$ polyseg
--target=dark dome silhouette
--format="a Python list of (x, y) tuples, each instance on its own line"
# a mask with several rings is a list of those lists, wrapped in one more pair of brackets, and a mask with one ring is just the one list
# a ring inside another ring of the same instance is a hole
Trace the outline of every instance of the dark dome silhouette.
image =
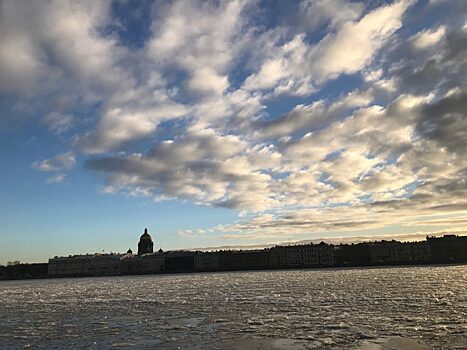
[(153, 252), (153, 248), (154, 244), (153, 243), (152, 238), (148, 233), (146, 228), (143, 234), (142, 236), (141, 234), (140, 240), (138, 244), (138, 255), (147, 254), (152, 254)]
[(140, 241), (146, 240), (148, 240), (152, 241), (152, 237), (147, 233), (147, 228), (146, 228), (143, 234), (142, 236), (141, 234)]

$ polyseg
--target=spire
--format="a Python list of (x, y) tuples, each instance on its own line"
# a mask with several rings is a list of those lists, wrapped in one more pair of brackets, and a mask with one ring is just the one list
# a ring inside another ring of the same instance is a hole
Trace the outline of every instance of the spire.
[(145, 228), (144, 233), (147, 234), (147, 228)]

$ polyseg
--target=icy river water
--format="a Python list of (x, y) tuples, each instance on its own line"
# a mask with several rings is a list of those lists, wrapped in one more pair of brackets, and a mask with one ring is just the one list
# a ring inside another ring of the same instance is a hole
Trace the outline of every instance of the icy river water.
[(23, 281), (0, 281), (0, 349), (193, 349), (467, 349), (467, 266), (305, 270), (235, 272), (90, 278), (33, 280)]

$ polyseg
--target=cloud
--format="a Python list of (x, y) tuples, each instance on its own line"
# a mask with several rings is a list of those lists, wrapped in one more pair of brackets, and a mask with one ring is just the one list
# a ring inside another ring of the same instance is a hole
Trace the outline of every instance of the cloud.
[(104, 24), (108, 17), (109, 7), (104, 2), (84, 1), (71, 3), (58, 1), (38, 2), (33, 3), (20, 1), (2, 1), (0, 13), (1, 19), (0, 31), (2, 38), (0, 45), (0, 79), (5, 84), (0, 84), (0, 90), (21, 93), (38, 93), (44, 89), (56, 89), (56, 81), (65, 81), (71, 78), (76, 83), (88, 87), (96, 86), (96, 82), (102, 87), (114, 83), (118, 72), (113, 69), (113, 61), (116, 57), (115, 42), (111, 39), (102, 37), (97, 34), (96, 27)]
[(140, 45), (128, 46), (112, 28), (119, 26), (108, 2), (43, 2), (3, 1), (0, 5), (0, 91), (12, 100), (6, 114), (16, 119), (21, 112), (37, 119), (62, 140), (64, 134), (73, 131), (67, 146), (73, 150), (32, 163), (36, 170), (53, 173), (48, 182), (63, 182), (80, 155), (86, 158), (85, 168), (101, 175), (105, 182), (103, 192), (152, 197), (155, 201), (177, 199), (201, 205), (231, 208), (241, 213), (241, 221), (217, 230), (226, 236), (237, 237), (275, 236), (325, 232), (352, 232), (396, 225), (407, 227), (424, 216), (441, 212), (446, 216), (466, 209), (467, 164), (463, 156), (466, 144), (466, 26), (459, 9), (466, 5), (419, 5), (425, 12), (438, 11), (434, 17), (415, 18), (411, 0), (379, 5), (337, 0), (302, 2), (266, 21), (263, 15), (274, 11), (260, 2), (237, 1), (225, 2), (153, 2), (147, 36)]
[(137, 106), (128, 106), (124, 108), (113, 108), (106, 110), (94, 130), (85, 133), (77, 138), (75, 142), (77, 146), (81, 148), (86, 154), (96, 154), (120, 148), (130, 141), (147, 137), (154, 133), (160, 122), (169, 119), (177, 118), (183, 116), (187, 113), (187, 108), (170, 100), (165, 96), (161, 96), (147, 105)]
[(249, 38), (248, 29), (243, 25), (245, 20), (242, 13), (248, 5), (246, 1), (231, 1), (226, 3), (200, 2), (175, 2), (169, 6), (158, 7), (152, 29), (154, 34), (147, 46), (147, 54), (154, 63), (163, 69), (168, 68), (180, 70), (186, 75), (186, 84), (187, 92), (195, 98), (202, 98), (211, 94), (220, 95), (230, 86), (226, 73), (235, 64), (236, 58)]
[(261, 67), (258, 73), (247, 78), (244, 86), (246, 90), (269, 89), (275, 87), (278, 81), (286, 75), (286, 61), (279, 59), (271, 59), (264, 63)]
[(434, 45), (438, 43), (445, 36), (446, 32), (446, 26), (440, 26), (435, 29), (424, 30), (416, 34), (412, 39), (413, 46), (418, 49), (424, 49)]
[(445, 147), (450, 151), (462, 155), (467, 148), (467, 91), (453, 91), (453, 92), (441, 98), (435, 102), (426, 105), (422, 111), (416, 127), (417, 132), (425, 138), (435, 140), (441, 147)]
[(229, 85), (227, 77), (216, 74), (216, 72), (211, 69), (207, 68), (202, 68), (195, 71), (193, 75), (188, 84), (190, 89), (194, 91), (198, 91), (217, 94), (221, 94), (227, 89)]
[[(378, 219), (356, 219), (355, 208), (362, 206), (365, 218), (373, 208), (385, 213), (389, 210), (408, 210), (407, 214), (433, 213), (432, 200), (449, 205), (457, 198), (462, 208), (465, 188), (459, 180), (465, 178), (465, 162), (456, 160), (457, 155), (436, 146), (438, 141), (419, 131), (416, 126), (435, 105), (430, 96), (401, 95), (385, 108), (378, 106), (360, 107), (341, 120), (332, 118), (329, 125), (318, 131), (308, 133), (297, 139), (286, 140), (277, 145), (253, 144), (257, 140), (230, 135), (223, 135), (211, 129), (193, 128), (174, 140), (161, 142), (145, 155), (137, 155), (99, 158), (86, 162), (87, 168), (107, 174), (108, 185), (116, 190), (130, 190), (156, 197), (183, 198), (199, 204), (226, 207), (250, 211), (277, 210), (281, 208), (294, 207), (293, 213), (310, 206), (328, 208), (330, 213), (339, 213), (334, 223), (327, 214), (322, 220), (277, 221), (267, 224), (279, 228), (285, 225), (301, 229), (330, 230), (338, 227), (355, 228), (373, 227), (387, 222), (387, 215)], [(343, 204), (348, 207), (349, 219), (343, 219), (343, 212), (334, 206)], [(295, 127), (286, 132), (306, 128), (302, 123)], [(337, 106), (346, 102), (336, 101), (329, 106)], [(372, 218), (378, 217), (373, 211)]]
[(65, 181), (67, 176), (65, 175), (67, 174), (60, 173), (49, 177), (46, 182), (50, 184), (61, 183)]
[[(267, 97), (256, 94), (251, 91), (273, 88), (276, 94), (293, 94), (304, 95), (314, 90), (313, 82), (322, 72), (321, 68), (313, 68), (308, 62), (316, 62), (324, 54), (329, 56), (334, 40), (346, 35), (344, 27), (360, 26), (367, 29), (369, 41), (378, 41), (373, 52), (399, 27), (398, 20), (406, 6), (400, 3), (375, 9), (358, 20), (363, 9), (361, 4), (349, 4), (338, 20), (329, 18), (337, 33), (328, 35), (315, 46), (309, 45), (302, 33), (279, 45), (287, 35), (283, 28), (265, 30), (257, 25), (246, 12), (258, 10), (256, 5), (241, 1), (234, 1), (223, 4), (188, 2), (176, 2), (164, 5), (154, 3), (152, 29), (153, 35), (137, 53), (119, 44), (115, 36), (103, 34), (112, 21), (110, 7), (104, 3), (82, 2), (74, 4), (54, 2), (36, 4), (30, 9), (22, 2), (6, 2), (2, 6), (2, 14), (10, 22), (3, 30), (8, 38), (4, 43), (20, 43), (23, 39), (27, 41), (17, 52), (6, 47), (3, 51), (14, 56), (27, 57), (32, 68), (24, 71), (25, 82), (31, 86), (26, 89), (18, 70), (18, 94), (30, 90), (37, 94), (39, 86), (46, 96), (55, 95), (60, 89), (74, 98), (70, 106), (55, 112), (70, 117), (70, 107), (76, 104), (89, 107), (92, 128), (79, 133), (74, 139), (74, 145), (90, 155), (123, 149), (129, 143), (151, 137), (163, 121), (181, 118), (191, 118), (218, 123), (236, 123), (225, 119), (248, 119), (263, 109), (262, 100)], [(234, 71), (248, 70), (263, 53), (267, 59), (257, 72), (247, 76), (243, 83), (244, 89), (232, 89), (231, 82), (236, 79)], [(304, 3), (308, 16), (317, 11), (330, 14), (332, 8), (341, 5), (335, 1), (326, 5), (322, 2)], [(60, 125), (50, 126), (51, 132), (60, 133), (69, 126), (63, 117)], [(26, 13), (30, 10), (36, 12), (33, 21), (27, 21)], [(43, 119), (49, 125), (53, 124), (57, 114)], [(172, 89), (173, 79), (171, 74), (183, 83)], [(5, 57), (4, 68), (17, 63)], [(348, 69), (339, 69), (331, 74), (349, 73)], [(387, 19), (383, 29), (381, 23), (375, 17)], [(47, 25), (51, 22), (57, 23), (53, 28)], [(99, 106), (97, 112), (93, 107), (97, 102)], [(261, 48), (256, 55), (252, 49)], [(7, 87), (16, 86), (15, 81)], [(11, 66), (6, 73), (14, 70)], [(242, 69), (242, 61), (247, 63)], [(187, 103), (186, 98), (193, 100)]]
[(49, 159), (45, 159), (41, 161), (35, 161), (32, 165), (34, 168), (42, 172), (60, 172), (70, 170), (75, 166), (76, 162), (76, 155), (71, 151), (69, 152), (59, 154), (53, 158)]
[(159, 7), (152, 28), (154, 36), (148, 44), (148, 52), (154, 60), (170, 65), (176, 65), (193, 72), (199, 69), (208, 68), (218, 72), (226, 69), (233, 57), (230, 53), (235, 47), (234, 39), (240, 34), (241, 26), (241, 12), (246, 5), (246, 1), (233, 1), (216, 5), (209, 2), (182, 2), (178, 1), (167, 7)]
[[(262, 249), (276, 246), (308, 244), (312, 243), (317, 244), (324, 242), (335, 245), (342, 244), (352, 244), (364, 242), (370, 242), (386, 240), (388, 241), (395, 240), (405, 242), (423, 241), (426, 240), (427, 235), (431, 237), (434, 236), (441, 237), (449, 232), (430, 231), (432, 232), (423, 231), (425, 232), (420, 232), (405, 234), (391, 234), (385, 235), (377, 234), (353, 236), (346, 236), (332, 237), (324, 235), (313, 239), (296, 240), (296, 239), (285, 241), (286, 237), (281, 236), (277, 237), (272, 237), (276, 241), (265, 244), (245, 244), (229, 245), (225, 244), (220, 246), (214, 246), (198, 248), (189, 248), (183, 250), (204, 251), (229, 250), (252, 249)], [(216, 237), (211, 239), (224, 240), (229, 240), (238, 239), (239, 237), (235, 235), (228, 235), (230, 236)], [(454, 231), (449, 231), (458, 235), (463, 236), (467, 235), (467, 230), (456, 230)], [(256, 238), (255, 235), (245, 235), (241, 238), (252, 239)], [(189, 233), (184, 236), (184, 232), (180, 232), (180, 235), (186, 237), (194, 237)]]
[(467, 40), (467, 30), (462, 27), (450, 27), (444, 26), (445, 30), (443, 37), (444, 39), (429, 47), (423, 50), (415, 48), (413, 44), (413, 39), (398, 42), (388, 50), (384, 52), (384, 60), (389, 63), (387, 69), (388, 75), (382, 79), (392, 80), (393, 88), (392, 95), (405, 93), (416, 94), (427, 94), (432, 93), (434, 96), (439, 97), (454, 89), (458, 89), (464, 86), (466, 61), (466, 57), (467, 53), (465, 47)]
[(467, 225), (467, 217), (465, 216), (461, 216), (459, 217), (453, 217), (438, 219), (423, 220), (412, 222), (408, 225), (413, 226), (449, 226), (463, 224), (463, 225)]
[[(266, 53), (266, 58), (257, 72), (250, 75), (245, 81), (244, 86), (245, 90), (257, 90), (272, 89), (278, 94), (286, 93), (300, 95), (305, 95), (314, 91), (317, 85), (343, 74), (353, 74), (358, 72), (369, 65), (378, 51), (402, 25), (401, 18), (411, 2), (406, 1), (398, 1), (391, 5), (382, 6), (373, 10), (358, 20), (353, 20), (357, 16), (347, 16), (348, 20), (340, 24), (335, 32), (329, 33), (315, 45), (308, 45), (305, 34), (298, 34), (291, 40), (279, 47), (273, 48), (272, 53)], [(316, 2), (313, 6), (324, 6), (320, 3)], [(335, 1), (329, 4), (335, 5)]]
[(73, 126), (74, 122), (73, 116), (69, 115), (64, 115), (56, 112), (52, 112), (43, 116), (41, 119), (41, 123), (47, 125), (50, 131), (57, 134), (60, 134), (68, 130)]
[[(138, 72), (138, 79), (130, 79), (113, 93), (101, 110), (101, 116), (94, 129), (79, 136), (76, 140), (76, 145), (88, 154), (95, 154), (122, 149), (129, 143), (151, 137), (162, 122), (180, 118), (217, 118), (235, 112), (241, 113), (239, 109), (247, 107), (250, 99), (247, 95), (239, 101), (239, 93), (226, 93), (230, 85), (227, 72), (243, 42), (247, 40), (247, 36), (242, 36), (242, 19), (240, 15), (245, 5), (243, 1), (234, 1), (224, 4), (175, 2), (169, 5), (157, 7), (158, 3), (154, 4), (154, 15), (152, 26), (153, 36), (147, 41), (147, 45), (138, 54), (137, 59), (141, 61), (141, 72)], [(169, 87), (174, 77), (165, 77), (172, 72), (181, 82), (174, 88)], [(196, 103), (186, 102), (186, 98), (192, 99)], [(129, 54), (128, 59), (134, 59), (133, 55)]]
[(407, 1), (398, 1), (393, 4), (380, 7), (365, 15), (360, 21), (347, 23), (334, 35), (331, 34), (322, 40), (314, 50), (313, 55), (312, 67), (320, 77), (324, 78), (338, 74), (352, 74), (362, 69), (370, 62), (374, 55), (391, 36), (397, 30), (402, 26), (401, 18), (410, 3)]
[(362, 93), (358, 91), (354, 91), (331, 104), (327, 104), (325, 100), (319, 100), (309, 105), (297, 105), (287, 114), (271, 121), (259, 121), (256, 126), (258, 134), (262, 137), (275, 137), (288, 136), (298, 131), (305, 133), (312, 130), (317, 130), (331, 124), (350, 110), (367, 105), (373, 100), (370, 92)]
[(262, 166), (273, 166), (264, 164), (270, 160), (268, 152), (261, 148), (250, 149), (247, 144), (237, 136), (229, 135), (221, 135), (210, 129), (192, 129), (178, 139), (164, 141), (158, 144), (145, 155), (135, 154), (128, 156), (98, 158), (86, 161), (86, 168), (109, 174), (108, 185), (116, 191), (123, 189), (137, 190), (141, 193), (152, 195), (156, 198), (163, 196), (167, 198), (183, 198), (202, 205), (211, 205), (222, 206), (240, 209), (250, 209), (261, 210), (270, 205), (271, 200), (268, 196), (267, 188), (270, 176), (262, 172)]
[(360, 16), (364, 9), (364, 5), (359, 2), (351, 2), (351, 3), (341, 0), (307, 0), (300, 3), (299, 10), (303, 17), (303, 19), (306, 23), (307, 29), (314, 29), (318, 27), (322, 24), (328, 24), (332, 27), (338, 27), (350, 21), (357, 20)]

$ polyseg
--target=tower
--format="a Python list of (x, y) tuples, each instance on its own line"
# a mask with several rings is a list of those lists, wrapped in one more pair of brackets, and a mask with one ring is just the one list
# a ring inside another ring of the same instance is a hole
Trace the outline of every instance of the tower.
[(140, 255), (149, 253), (153, 253), (153, 243), (152, 238), (147, 232), (147, 228), (145, 228), (143, 235), (141, 235), (138, 245), (138, 255)]

